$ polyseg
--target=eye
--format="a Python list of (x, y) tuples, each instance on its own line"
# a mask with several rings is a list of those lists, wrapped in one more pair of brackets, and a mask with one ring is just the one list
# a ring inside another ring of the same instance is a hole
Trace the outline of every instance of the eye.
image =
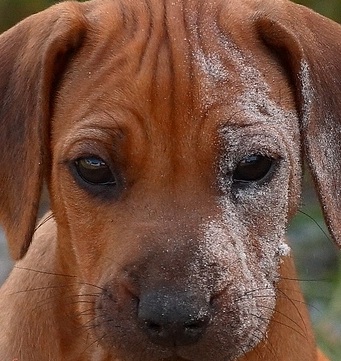
[(247, 156), (240, 161), (237, 166), (233, 174), (233, 179), (234, 183), (246, 183), (257, 182), (261, 181), (267, 177), (272, 170), (275, 163), (275, 160), (269, 157), (258, 154), (254, 154)]
[(93, 185), (116, 185), (117, 181), (115, 176), (112, 172), (110, 168), (101, 158), (94, 156), (90, 156), (88, 157), (83, 157), (76, 160), (74, 164), (77, 172), (80, 177), (86, 182)]

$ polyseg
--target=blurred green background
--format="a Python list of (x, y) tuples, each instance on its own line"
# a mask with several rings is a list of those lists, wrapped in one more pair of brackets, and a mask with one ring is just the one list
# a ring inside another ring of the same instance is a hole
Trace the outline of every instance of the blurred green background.
[[(319, 344), (332, 361), (341, 361), (341, 260), (340, 255), (331, 241), (325, 227), (319, 206), (308, 176), (306, 175), (303, 200), (301, 210), (290, 226), (289, 235), (299, 270), (299, 274), (314, 324)], [(0, 0), (0, 32), (5, 30), (26, 16), (41, 10), (57, 2), (52, 0)], [(303, 4), (336, 21), (341, 22), (341, 0), (302, 0), (297, 2)]]

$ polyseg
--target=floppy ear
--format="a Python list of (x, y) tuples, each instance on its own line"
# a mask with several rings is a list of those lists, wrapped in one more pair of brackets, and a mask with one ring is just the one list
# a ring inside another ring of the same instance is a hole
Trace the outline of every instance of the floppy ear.
[(86, 30), (86, 21), (82, 15), (81, 4), (77, 3), (66, 2), (32, 16), (23, 21), (0, 36), (0, 220), (6, 232), (12, 257), (18, 259), (24, 256), (29, 246), (34, 231), (43, 179), (47, 175), (49, 159), (48, 149), (49, 135), (49, 122), (51, 107), (51, 101), (57, 80), (68, 58), (75, 49), (79, 47)]
[(277, 55), (282, 63), (287, 69), (297, 92), (297, 99), (300, 115), (300, 123), (305, 154), (313, 176), (328, 227), (336, 243), (341, 247), (341, 26), (328, 19), (321, 16), (302, 6), (296, 5), (288, 1), (269, 1), (258, 14), (257, 27), (263, 40)]

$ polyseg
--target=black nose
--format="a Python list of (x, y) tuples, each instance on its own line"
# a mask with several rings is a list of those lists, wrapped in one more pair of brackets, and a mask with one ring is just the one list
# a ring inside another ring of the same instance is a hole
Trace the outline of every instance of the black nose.
[(154, 343), (165, 346), (178, 346), (196, 343), (204, 333), (210, 321), (209, 303), (205, 299), (188, 292), (170, 292), (162, 290), (158, 292), (156, 291), (145, 293), (140, 299), (138, 310), (138, 320), (143, 330)]

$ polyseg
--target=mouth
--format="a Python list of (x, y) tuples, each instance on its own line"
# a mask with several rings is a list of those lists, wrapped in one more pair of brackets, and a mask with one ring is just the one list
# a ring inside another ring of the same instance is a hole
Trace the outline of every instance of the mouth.
[(176, 238), (161, 239), (164, 248), (158, 248), (150, 241), (151, 247), (146, 239), (146, 246), (141, 252), (138, 258), (125, 263), (112, 274), (101, 286), (102, 291), (96, 295), (92, 322), (95, 335), (102, 347), (117, 356), (118, 360), (131, 361), (138, 359), (142, 361), (230, 361), (236, 359), (252, 349), (264, 339), (276, 302), (275, 284), (272, 275), (268, 276), (258, 264), (256, 255), (251, 255), (247, 251), (248, 244), (242, 246), (243, 236), (230, 240), (228, 231), (216, 222), (210, 222), (207, 227), (209, 232), (198, 239), (187, 236), (180, 241)]
[[(175, 290), (166, 286), (142, 292), (137, 299), (126, 291), (122, 293), (122, 287), (113, 287), (101, 296), (96, 306), (97, 312), (94, 318), (96, 333), (101, 345), (106, 349), (110, 349), (119, 356), (117, 360), (133, 361), (138, 358), (143, 361), (205, 361), (213, 359), (217, 361), (232, 361), (254, 347), (264, 336), (271, 314), (264, 315), (264, 307), (259, 310), (256, 305), (260, 298), (265, 303), (274, 300), (272, 293), (262, 294), (256, 294), (252, 298), (249, 292), (233, 296), (233, 288), (226, 290), (213, 302), (204, 298), (198, 289), (196, 293), (189, 293), (188, 289)], [(273, 309), (273, 305), (269, 303), (266, 309)], [(258, 315), (263, 309), (263, 314)]]

